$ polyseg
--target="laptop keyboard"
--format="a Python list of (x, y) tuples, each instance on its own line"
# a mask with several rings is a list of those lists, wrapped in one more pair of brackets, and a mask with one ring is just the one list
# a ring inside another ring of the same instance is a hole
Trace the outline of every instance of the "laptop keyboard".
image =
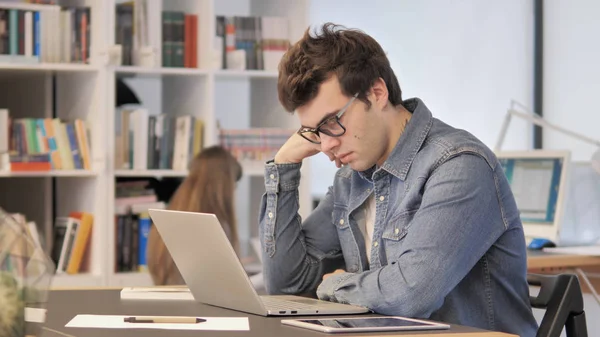
[(281, 309), (284, 310), (291, 310), (289, 309), (298, 310), (308, 310), (320, 308), (327, 303), (322, 301), (306, 298), (308, 299), (288, 300), (271, 297), (266, 297), (262, 296), (261, 298), (264, 304), (268, 309), (277, 310)]

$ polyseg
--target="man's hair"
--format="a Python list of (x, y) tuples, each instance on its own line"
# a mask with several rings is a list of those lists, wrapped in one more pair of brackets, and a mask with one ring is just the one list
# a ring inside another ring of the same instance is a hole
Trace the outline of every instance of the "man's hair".
[(333, 75), (337, 76), (343, 93), (348, 96), (359, 94), (358, 98), (364, 102), (370, 107), (370, 102), (366, 99), (366, 94), (371, 88), (377, 79), (381, 78), (385, 81), (389, 95), (389, 101), (395, 106), (402, 104), (402, 96), (400, 86), (383, 49), (375, 39), (360, 30), (354, 29), (348, 29), (343, 26), (331, 23), (325, 23), (315, 35), (310, 35), (310, 28), (306, 30), (303, 37), (286, 52), (279, 65), (278, 91), (279, 101), (288, 112), (292, 112), (312, 100), (318, 94), (319, 86)]

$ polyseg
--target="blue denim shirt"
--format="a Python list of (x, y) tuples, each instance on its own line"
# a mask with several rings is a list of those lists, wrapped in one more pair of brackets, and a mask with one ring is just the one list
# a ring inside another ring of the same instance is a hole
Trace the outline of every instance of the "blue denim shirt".
[[(376, 313), (423, 318), (527, 336), (535, 336), (537, 327), (529, 301), (529, 289), (526, 277), (526, 246), (522, 225), (512, 192), (501, 167), (493, 152), (470, 133), (450, 126), (435, 118), (421, 100), (414, 98), (404, 102), (404, 106), (414, 114), (391, 154), (380, 168), (359, 172), (346, 167), (339, 169), (327, 194), (313, 212), (304, 220), (298, 214), (298, 191), (301, 164), (266, 164), (265, 171), (266, 192), (263, 196), (259, 219), (266, 288), (269, 294), (315, 294), (322, 299), (368, 307)], [(374, 193), (376, 203), (376, 216), (371, 247), (371, 262), (368, 263), (363, 236), (355, 218), (367, 197)], [(346, 272), (331, 276), (322, 282), (322, 276), (342, 267)]]

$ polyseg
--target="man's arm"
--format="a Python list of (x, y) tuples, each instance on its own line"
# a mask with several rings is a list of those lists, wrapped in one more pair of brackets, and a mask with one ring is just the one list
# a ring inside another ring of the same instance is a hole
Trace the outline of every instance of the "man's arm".
[(269, 294), (314, 294), (324, 274), (342, 266), (343, 262), (337, 231), (331, 220), (333, 206), (331, 188), (315, 210), (303, 222), (298, 213), (298, 188), (300, 180), (300, 164), (276, 164), (272, 163), (266, 165), (265, 176), (266, 193), (262, 197), (259, 219), (259, 233), (263, 257), (263, 265), (266, 289)]
[(365, 306), (379, 313), (415, 317), (429, 317), (431, 313), (440, 308), (446, 296), (473, 267), (489, 248), (505, 230), (496, 189), (494, 172), (483, 158), (469, 154), (464, 154), (449, 160), (436, 169), (425, 184), (421, 206), (415, 215), (404, 238), (403, 247), (398, 256), (387, 256), (388, 264), (381, 268), (357, 274), (348, 273), (334, 274), (326, 278), (317, 290), (317, 295), (322, 299)]

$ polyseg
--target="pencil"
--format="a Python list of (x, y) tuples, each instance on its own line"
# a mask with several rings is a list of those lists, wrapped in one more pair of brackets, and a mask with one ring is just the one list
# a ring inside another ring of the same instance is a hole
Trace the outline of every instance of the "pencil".
[(133, 316), (131, 317), (125, 317), (123, 322), (136, 323), (175, 323), (194, 324), (199, 323), (206, 322), (206, 319), (199, 318), (195, 317), (188, 317), (166, 316)]

